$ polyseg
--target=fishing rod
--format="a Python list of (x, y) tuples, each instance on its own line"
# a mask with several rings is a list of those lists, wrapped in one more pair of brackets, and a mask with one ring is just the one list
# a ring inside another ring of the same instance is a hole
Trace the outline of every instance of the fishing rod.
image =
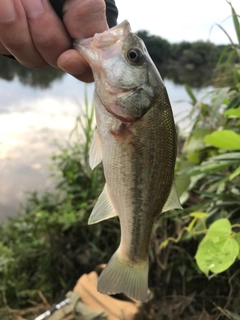
[(34, 320), (44, 320), (46, 319), (56, 311), (60, 309), (66, 305), (70, 302), (70, 298), (66, 298), (66, 299), (60, 302), (59, 303), (52, 306), (51, 309), (50, 309), (42, 314), (35, 318)]

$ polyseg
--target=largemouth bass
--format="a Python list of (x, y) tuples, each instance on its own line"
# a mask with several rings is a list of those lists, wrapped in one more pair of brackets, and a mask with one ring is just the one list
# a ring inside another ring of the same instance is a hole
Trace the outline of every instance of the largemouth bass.
[(97, 132), (90, 150), (90, 165), (92, 169), (102, 161), (106, 183), (89, 219), (89, 225), (116, 216), (120, 218), (121, 234), (121, 239), (119, 247), (101, 274), (98, 283), (98, 292), (109, 294), (124, 293), (137, 300), (146, 301), (148, 289), (148, 248), (155, 217), (162, 212), (175, 208), (181, 208), (174, 184), (174, 171), (177, 144), (174, 120), (167, 92), (160, 75), (150, 57), (142, 40), (132, 33), (128, 21), (122, 23), (100, 34), (95, 34), (93, 38), (75, 41), (75, 47), (90, 65), (93, 72), (95, 83), (94, 101), (97, 125)]

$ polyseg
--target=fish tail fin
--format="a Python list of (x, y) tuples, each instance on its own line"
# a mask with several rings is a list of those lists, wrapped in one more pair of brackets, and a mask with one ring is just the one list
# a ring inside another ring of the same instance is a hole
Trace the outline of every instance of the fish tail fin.
[(148, 294), (148, 275), (149, 263), (147, 258), (146, 261), (139, 263), (135, 263), (131, 261), (125, 259), (121, 259), (119, 252), (120, 251), (116, 251), (105, 268), (104, 269), (101, 274), (98, 281), (98, 292), (105, 294), (110, 294), (123, 293), (137, 300), (143, 301), (147, 300)]

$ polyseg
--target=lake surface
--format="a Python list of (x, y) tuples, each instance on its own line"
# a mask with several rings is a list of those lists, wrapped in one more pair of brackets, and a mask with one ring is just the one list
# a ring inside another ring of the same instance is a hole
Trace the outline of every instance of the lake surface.
[[(64, 142), (68, 140), (70, 132), (74, 126), (76, 117), (80, 114), (84, 104), (84, 93), (87, 89), (88, 98), (91, 102), (94, 88), (93, 84), (86, 85), (69, 75), (60, 73), (51, 78), (51, 71), (45, 72), (34, 71), (21, 67), (14, 60), (11, 71), (0, 66), (0, 111), (0, 221), (5, 217), (16, 215), (20, 203), (24, 200), (26, 191), (43, 190), (47, 188), (52, 189), (52, 182), (48, 179), (49, 173), (47, 166), (50, 162), (50, 156), (57, 150), (54, 141)], [(189, 98), (183, 86), (175, 84), (166, 78), (165, 83), (173, 109), (175, 120), (183, 130), (187, 130), (191, 123), (181, 120), (190, 112)], [(203, 91), (195, 89), (194, 93), (201, 97)], [(4, 62), (10, 64), (9, 59), (4, 58)]]

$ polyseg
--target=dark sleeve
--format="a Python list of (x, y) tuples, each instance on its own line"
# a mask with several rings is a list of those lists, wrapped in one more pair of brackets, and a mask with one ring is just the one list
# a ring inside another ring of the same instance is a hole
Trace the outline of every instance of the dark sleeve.
[(117, 24), (118, 10), (115, 4), (115, 1), (113, 0), (105, 0), (106, 4), (106, 11), (107, 21), (110, 28), (116, 25)]
[(50, 2), (55, 11), (60, 19), (62, 19), (63, 15), (62, 16), (62, 11), (65, 0), (50, 0)]
[[(106, 6), (106, 11), (107, 21), (110, 28), (116, 25), (117, 24), (118, 10), (115, 4), (115, 1), (113, 0), (105, 0)], [(62, 19), (62, 10), (64, 3), (65, 0), (50, 0), (50, 2), (55, 11), (60, 18)]]

